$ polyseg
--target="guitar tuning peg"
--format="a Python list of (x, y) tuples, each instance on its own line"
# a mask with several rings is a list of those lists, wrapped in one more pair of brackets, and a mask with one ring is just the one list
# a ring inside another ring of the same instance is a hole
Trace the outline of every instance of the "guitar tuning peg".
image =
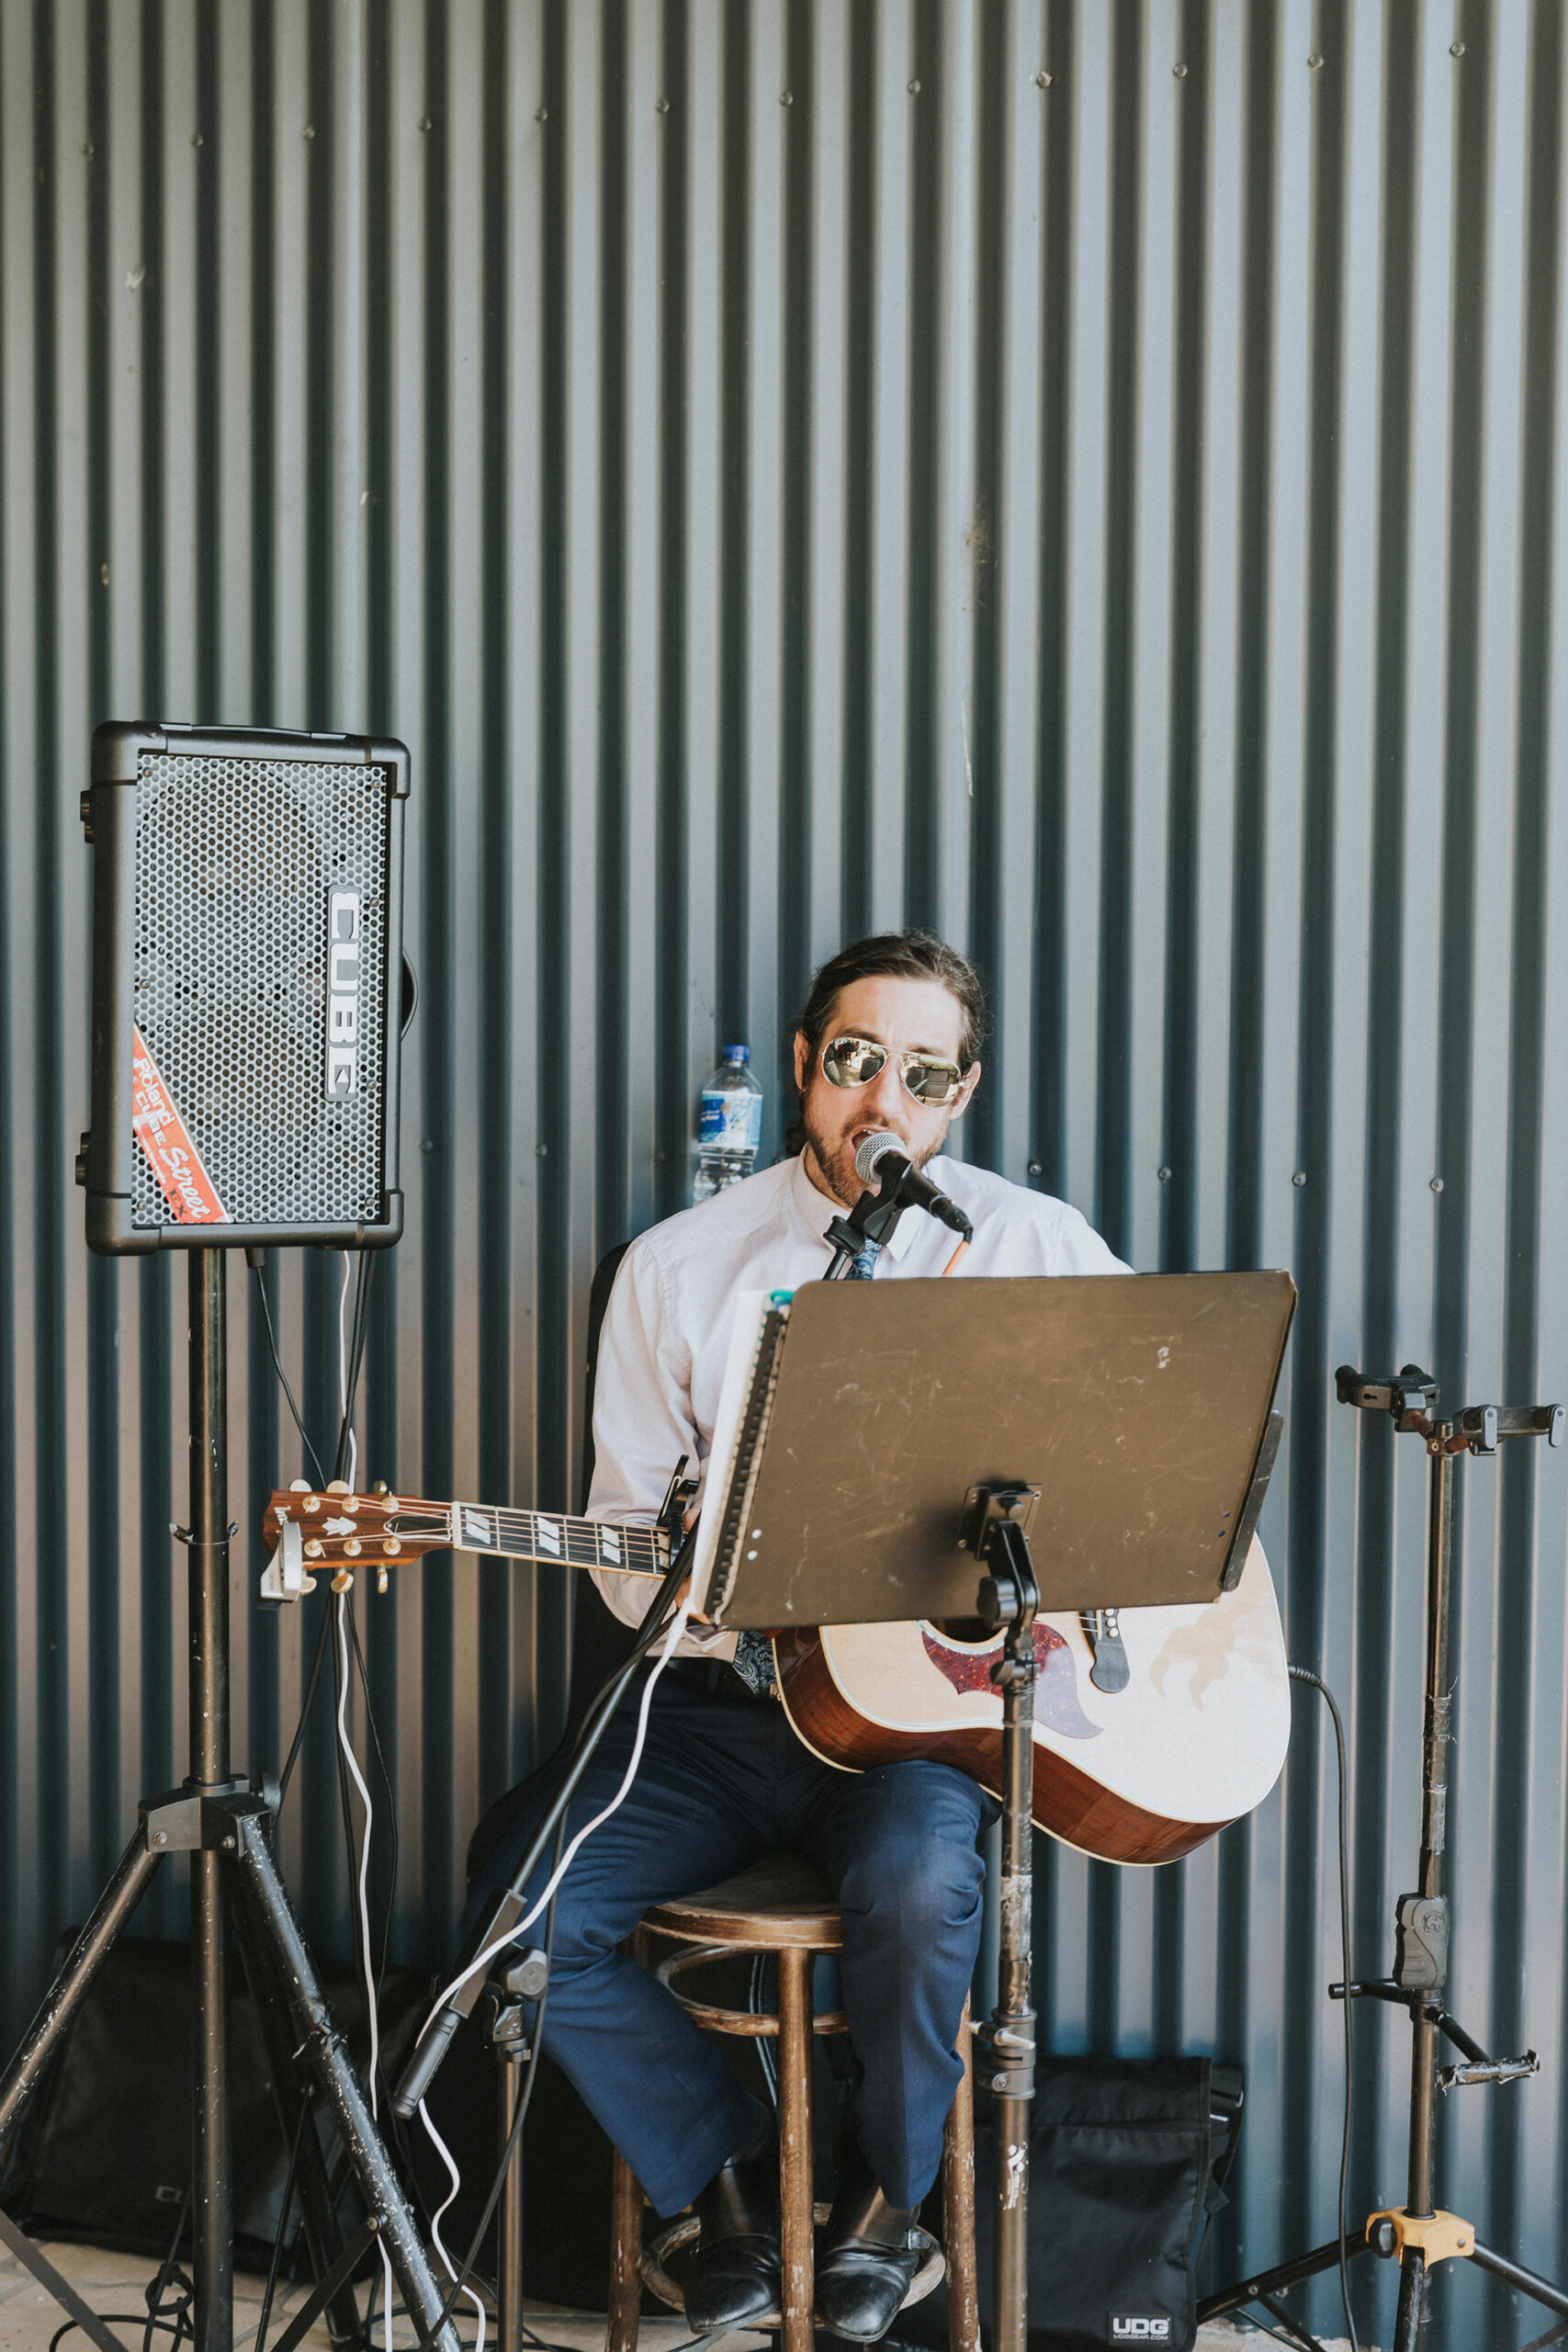
[(325, 1491), (332, 1494), (349, 1495), (353, 1490), (348, 1482), (344, 1480), (335, 1478), (328, 1483)]
[(385, 1566), (378, 1566), (377, 1571), (377, 1588), (378, 1595), (385, 1595), (389, 1589), (389, 1574)]
[(311, 1491), (309, 1481), (301, 1478), (298, 1478), (290, 1482), (289, 1492), (297, 1494), (304, 1494)]
[(388, 1497), (390, 1491), (387, 1481), (378, 1479), (373, 1482), (369, 1491), (378, 1497)]
[(355, 1579), (352, 1570), (344, 1568), (336, 1571), (332, 1579), (332, 1590), (337, 1594), (345, 1593), (352, 1590)]

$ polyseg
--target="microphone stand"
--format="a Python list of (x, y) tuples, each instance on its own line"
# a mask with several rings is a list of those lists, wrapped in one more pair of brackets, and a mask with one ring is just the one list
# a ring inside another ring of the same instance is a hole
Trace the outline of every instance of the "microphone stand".
[(891, 1237), (907, 1205), (897, 1198), (897, 1186), (892, 1200), (883, 1200), (880, 1192), (865, 1191), (848, 1216), (835, 1216), (825, 1235), (833, 1247), (834, 1256), (822, 1279), (829, 1281), (848, 1279), (850, 1267), (869, 1242), (883, 1246)]
[[(868, 1243), (886, 1244), (906, 1208), (918, 1204), (903, 1197), (906, 1182), (919, 1172), (902, 1154), (888, 1153), (886, 1157), (897, 1159), (897, 1174), (890, 1169), (875, 1191), (865, 1190), (848, 1216), (835, 1216), (824, 1237), (833, 1245), (834, 1256), (822, 1279), (830, 1281), (849, 1278), (849, 1268)], [(973, 1235), (970, 1221), (953, 1204), (948, 1204), (942, 1215), (966, 1247)]]
[[(1005, 1634), (1003, 1651), (990, 1673), (1003, 1698), (999, 1993), (993, 2015), (974, 2030), (980, 2062), (976, 2076), (997, 2100), (991, 2352), (1026, 2352), (1030, 2122), (1035, 2086), (1035, 2016), (1032, 2004), (1033, 1710), (1037, 1668), (1033, 1630), (1040, 1595), (1025, 1529), (1038, 1489), (1019, 1484), (996, 1484), (973, 1489), (962, 1540), (982, 1571), (976, 1609), (987, 1630)], [(846, 1217), (836, 1217), (826, 1231), (835, 1254), (823, 1280), (841, 1280), (867, 1241), (886, 1242), (907, 1204), (899, 1195), (911, 1166), (902, 1159), (887, 1197), (867, 1190)], [(967, 1218), (955, 1212), (961, 1255), (973, 1233)]]

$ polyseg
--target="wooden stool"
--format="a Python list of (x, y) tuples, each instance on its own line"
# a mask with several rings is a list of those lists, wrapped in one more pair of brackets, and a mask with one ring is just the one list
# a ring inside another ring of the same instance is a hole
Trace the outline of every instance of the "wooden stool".
[[(784, 2352), (812, 2352), (814, 2281), (811, 2085), (811, 2036), (848, 2030), (842, 2012), (813, 2018), (811, 1987), (813, 1957), (842, 1950), (842, 1924), (826, 1884), (806, 1863), (787, 1854), (773, 1854), (716, 1887), (659, 1904), (645, 1914), (633, 1944), (634, 1955), (646, 1965), (653, 1937), (693, 1948), (671, 1952), (655, 1972), (675, 1992), (674, 1976), (712, 1960), (738, 1953), (770, 1953), (777, 1957), (778, 2014), (749, 2013), (703, 2003), (676, 1991), (676, 1996), (699, 2026), (716, 2032), (777, 2040), (783, 2305), (780, 2324)], [(973, 2079), (967, 2002), (958, 2037), (964, 2071), (945, 2126), (942, 2177), (950, 2345), (954, 2352), (980, 2352), (975, 2243)], [(643, 2275), (643, 2192), (617, 2150), (612, 2174), (612, 2265), (606, 2352), (636, 2352)], [(693, 2222), (676, 2225), (660, 2243), (695, 2235)], [(668, 2281), (650, 2278), (656, 2291), (668, 2293)]]

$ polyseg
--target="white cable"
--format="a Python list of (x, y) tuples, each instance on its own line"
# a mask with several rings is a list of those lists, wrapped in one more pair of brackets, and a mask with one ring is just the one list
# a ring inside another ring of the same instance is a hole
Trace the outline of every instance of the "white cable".
[[(373, 1822), (373, 1808), (369, 1790), (355, 1758), (346, 1721), (349, 1689), (349, 1629), (347, 1620), (347, 1593), (336, 1594), (341, 1678), (336, 1719), (339, 1746), (363, 1804), (365, 1819), (357, 1871), (362, 1970), (364, 1978), (369, 2041), (368, 2096), (372, 2120), (378, 2116), (378, 2079), (379, 2061), (378, 2011), (370, 1943), (367, 1895), (367, 1873)], [(383, 2321), (384, 2352), (393, 2352), (392, 2335), (393, 2273), (385, 2243), (378, 2238), (383, 2268)]]
[[(345, 1332), (345, 1315), (352, 1273), (353, 1257), (351, 1252), (344, 1251), (338, 1315), (340, 1412), (340, 1426), (348, 1418), (349, 1405), (348, 1383), (349, 1379), (348, 1346)], [(350, 1426), (347, 1484), (352, 1491), (356, 1483), (357, 1446), (356, 1436)]]
[[(683, 1601), (670, 1627), (663, 1646), (646, 1682), (639, 1709), (637, 1733), (627, 1767), (614, 1798), (570, 1841), (540, 1896), (527, 1915), (485, 1948), (440, 1992), (421, 2029), (421, 2035), (463, 1984), (528, 1928), (547, 1906), (584, 1841), (619, 1808), (628, 1793), (642, 1756), (652, 1690), (689, 1622), (691, 1603)], [(417, 2109), (428, 2137), (445, 2164), (452, 2185), (449, 2193), (432, 2219), (432, 2237), (450, 2279), (457, 2275), (440, 2233), (439, 2222), (460, 2190), (460, 2174), (452, 2154), (436, 2128), (423, 2099)], [(484, 2352), (485, 2317), (482, 2301), (470, 2287), (462, 2290), (479, 2314), (479, 2336), (471, 2352)]]
[[(449, 2278), (456, 2280), (457, 2273), (441, 2234), (440, 2221), (460, 2190), (460, 2176), (457, 2164), (431, 2118), (426, 2103), (422, 2099), (418, 2111), (430, 2139), (446, 2165), (451, 2185), (447, 2195), (432, 2217), (431, 2231), (433, 2240)], [(463, 2291), (474, 2307), (478, 2319), (478, 2334), (471, 2352), (483, 2352), (486, 2337), (486, 2314), (482, 2299), (472, 2287), (465, 2286)]]
[(483, 1949), (437, 1996), (421, 2030), (422, 2034), (470, 1977), (487, 1968), (492, 1958), (521, 1937), (544, 1911), (583, 1843), (615, 1814), (628, 1794), (642, 1755), (653, 1689), (685, 1630), (691, 1614), (690, 1600), (683, 1601), (671, 1623), (663, 1646), (644, 1686), (635, 1741), (622, 1782), (611, 1801), (577, 1833), (566, 1849), (560, 1861), (530, 1911)]
[[(461, 1986), (528, 1928), (547, 1906), (584, 1841), (619, 1809), (630, 1790), (644, 1747), (652, 1690), (689, 1622), (691, 1603), (683, 1601), (672, 1621), (664, 1644), (645, 1683), (633, 1749), (622, 1781), (611, 1802), (573, 1838), (537, 1901), (526, 1916), (484, 1949), (437, 1996), (421, 2030), (422, 2034)], [(461, 2180), (457, 2166), (422, 2099), (417, 2109), (431, 2142), (446, 2165), (452, 2185), (448, 2195), (432, 2219), (432, 2237), (450, 2279), (457, 2276), (440, 2233), (439, 2222), (458, 2193)], [(485, 2317), (482, 2302), (471, 2287), (463, 2290), (479, 2314), (479, 2335), (471, 2352), (484, 2352)], [(521, 2151), (512, 2160), (521, 2163)]]

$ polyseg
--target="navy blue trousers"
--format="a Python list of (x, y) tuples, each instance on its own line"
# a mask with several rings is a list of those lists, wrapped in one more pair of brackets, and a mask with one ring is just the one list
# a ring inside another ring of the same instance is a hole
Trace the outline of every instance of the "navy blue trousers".
[[(544, 2041), (663, 2216), (689, 2205), (722, 2164), (756, 2135), (763, 2111), (740, 2085), (715, 2040), (697, 2030), (671, 1993), (617, 1949), (651, 1903), (715, 1884), (770, 1849), (792, 1849), (818, 1867), (832, 1887), (843, 1916), (842, 1990), (852, 2044), (863, 2072), (854, 2102), (863, 2151), (892, 2204), (913, 2209), (934, 2182), (943, 2125), (961, 2071), (953, 2048), (980, 1939), (983, 1873), (976, 1839), (999, 1810), (990, 1797), (952, 1767), (908, 1761), (851, 1775), (822, 1763), (796, 1738), (777, 1702), (747, 1696), (728, 1673), (715, 1690), (666, 1673), (655, 1689), (644, 1756), (626, 1803), (584, 1845), (560, 1888)], [(621, 1781), (634, 1738), (640, 1677), (608, 1732), (570, 1807), (569, 1835), (604, 1805)], [(464, 1923), (516, 1867), (549, 1798), (547, 1786), (481, 1869)], [(545, 1863), (529, 1892), (532, 1900), (549, 1875)]]

